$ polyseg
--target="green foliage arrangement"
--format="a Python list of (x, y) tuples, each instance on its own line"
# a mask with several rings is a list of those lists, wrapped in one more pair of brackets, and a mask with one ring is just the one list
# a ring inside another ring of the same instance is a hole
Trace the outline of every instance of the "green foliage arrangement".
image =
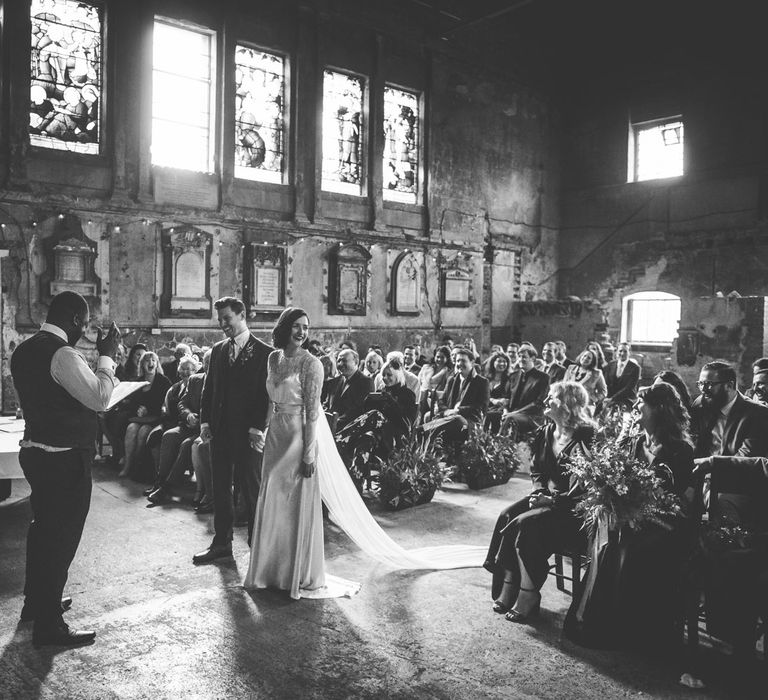
[(479, 425), (474, 425), (470, 430), (467, 440), (462, 446), (458, 455), (458, 478), (466, 483), (472, 489), (481, 489), (489, 486), (506, 483), (519, 467), (520, 463), (517, 444), (512, 437), (504, 435), (495, 435), (485, 430)]
[(379, 499), (385, 508), (392, 510), (400, 510), (431, 501), (435, 491), (443, 483), (443, 473), (440, 466), (440, 460), (443, 451), (441, 438), (433, 438), (432, 434), (421, 434), (413, 430), (400, 446), (396, 447), (381, 468), (379, 478)]

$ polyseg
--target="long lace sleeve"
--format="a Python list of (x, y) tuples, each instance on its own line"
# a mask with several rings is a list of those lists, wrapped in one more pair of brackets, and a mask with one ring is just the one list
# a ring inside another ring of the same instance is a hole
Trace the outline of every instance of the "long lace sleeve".
[(320, 400), (324, 375), (322, 363), (315, 357), (308, 354), (302, 363), (300, 374), (300, 381), (302, 392), (305, 412), (303, 461), (307, 463), (315, 462), (317, 447), (317, 422), (320, 416), (321, 406)]

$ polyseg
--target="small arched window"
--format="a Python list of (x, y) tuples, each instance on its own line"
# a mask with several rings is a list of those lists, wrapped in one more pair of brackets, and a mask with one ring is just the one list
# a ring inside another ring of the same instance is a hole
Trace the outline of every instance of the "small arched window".
[(647, 345), (670, 346), (677, 336), (681, 312), (681, 301), (679, 297), (668, 293), (657, 291), (647, 291), (629, 295), (623, 298), (622, 307), (622, 341), (640, 345)]

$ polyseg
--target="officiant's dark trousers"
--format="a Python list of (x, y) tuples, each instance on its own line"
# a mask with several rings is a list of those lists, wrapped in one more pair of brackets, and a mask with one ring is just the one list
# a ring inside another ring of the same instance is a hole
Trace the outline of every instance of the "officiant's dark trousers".
[(233, 478), (237, 481), (240, 497), (244, 498), (248, 516), (248, 542), (250, 543), (253, 527), (256, 503), (258, 496), (261, 472), (262, 453), (255, 451), (250, 447), (247, 429), (236, 431), (240, 434), (232, 438), (227, 434), (233, 431), (223, 427), (223, 435), (215, 434), (211, 442), (212, 481), (214, 504), (214, 544), (225, 546), (231, 543), (234, 518), (233, 491)]
[(26, 602), (35, 611), (35, 629), (43, 630), (61, 623), (61, 599), (68, 576), (68, 570), (78, 548), (89, 509), (92, 488), (91, 471), (94, 449), (75, 449), (59, 452), (50, 452), (37, 448), (21, 448), (19, 455), (20, 464), (31, 489), (30, 503), (33, 518), (28, 531), (25, 592)]

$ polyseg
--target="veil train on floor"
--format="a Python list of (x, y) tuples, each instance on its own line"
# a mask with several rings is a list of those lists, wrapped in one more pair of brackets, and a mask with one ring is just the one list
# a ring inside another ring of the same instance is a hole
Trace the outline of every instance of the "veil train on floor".
[(324, 414), (320, 415), (317, 428), (318, 450), (317, 469), (322, 499), (328, 509), (330, 517), (367, 555), (379, 562), (396, 569), (448, 569), (480, 567), (485, 558), (486, 548), (481, 546), (459, 545), (435, 546), (406, 550), (392, 540), (377, 523), (360, 497), (339, 454), (332, 434)]

